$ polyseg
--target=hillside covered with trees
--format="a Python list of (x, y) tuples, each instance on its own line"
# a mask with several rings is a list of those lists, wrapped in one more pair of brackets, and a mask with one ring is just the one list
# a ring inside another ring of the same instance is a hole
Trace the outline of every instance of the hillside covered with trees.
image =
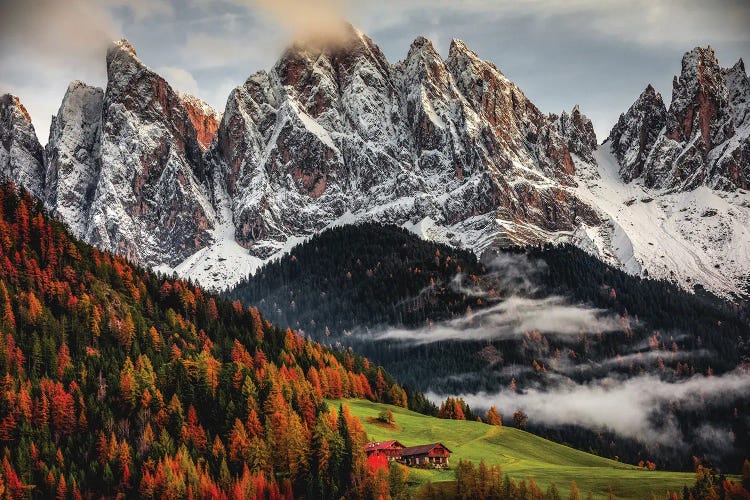
[(475, 307), (482, 302), (457, 292), (449, 284), (458, 272), (481, 276), (487, 270), (471, 252), (423, 240), (401, 228), (370, 223), (328, 229), (297, 247), (289, 254), (264, 266), (255, 275), (247, 277), (227, 293), (228, 297), (255, 305), (268, 317), (278, 324), (292, 327), (322, 341), (367, 328), (385, 325), (419, 326), (426, 322), (463, 314), (467, 307)]
[(363, 448), (366, 438), (361, 423), (344, 408), (329, 412), (323, 398), (357, 397), (407, 406), (406, 394), (386, 372), (361, 357), (345, 352), (336, 352), (272, 325), (255, 309), (207, 293), (192, 284), (156, 275), (74, 240), (61, 224), (50, 219), (27, 194), (18, 194), (11, 185), (0, 186), (0, 489), (4, 498), (43, 497), (76, 498), (106, 495), (178, 498), (274, 498), (285, 496), (369, 498), (389, 487), (367, 470)]
[[(402, 228), (367, 224), (330, 229), (293, 249), (290, 254), (262, 268), (229, 293), (229, 297), (257, 307), (281, 326), (293, 326), (318, 341), (360, 352), (388, 369), (409, 391), (429, 391), (443, 400), (444, 396), (509, 391), (521, 395), (526, 389), (553, 390), (558, 386), (596, 384), (609, 379), (624, 380), (650, 375), (665, 383), (679, 383), (695, 377), (726, 374), (748, 366), (750, 355), (747, 310), (704, 292), (691, 293), (665, 280), (642, 279), (616, 269), (571, 245), (505, 249), (478, 261), (473, 254), (420, 239)], [(674, 421), (684, 435), (693, 437), (686, 450), (679, 442), (670, 447), (618, 436), (605, 428), (591, 430), (577, 425), (547, 425), (530, 413), (527, 428), (541, 435), (608, 457), (634, 463), (656, 461), (659, 467), (692, 470), (694, 455), (730, 470), (738, 470), (749, 448), (750, 408), (747, 398), (713, 398), (709, 406), (665, 404), (655, 422)], [(516, 315), (512, 306), (507, 314), (502, 307), (505, 300), (518, 298), (537, 307), (531, 317), (542, 315), (547, 307), (561, 306), (616, 324), (610, 332), (582, 329), (574, 334), (555, 334), (555, 320), (547, 330), (506, 331)], [(734, 441), (719, 445), (694, 433), (709, 424), (719, 424)], [(423, 411), (437, 415), (438, 409), (423, 405)], [(510, 423), (513, 409), (503, 418)]]

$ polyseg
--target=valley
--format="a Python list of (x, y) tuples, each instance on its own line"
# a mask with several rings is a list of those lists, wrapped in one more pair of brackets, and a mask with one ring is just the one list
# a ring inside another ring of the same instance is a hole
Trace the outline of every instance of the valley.
[[(663, 2), (386, 2), (376, 5), (321, 0), (264, 2), (120, 2), (0, 1), (0, 402), (0, 498), (314, 499), (403, 500), (424, 498), (522, 500), (599, 499), (748, 500), (750, 489), (750, 82), (740, 53), (749, 47), (746, 5), (697, 5), (677, 11)], [(373, 37), (346, 20), (343, 4), (355, 10), (377, 7), (378, 16), (355, 16)]]
[[(563, 497), (567, 496), (571, 481), (575, 481), (584, 495), (591, 491), (596, 499), (608, 498), (610, 487), (616, 498), (629, 499), (649, 498), (653, 494), (659, 496), (668, 490), (680, 491), (694, 482), (694, 474), (648, 470), (587, 454), (574, 449), (556, 444), (512, 427), (498, 427), (476, 422), (437, 419), (400, 408), (359, 400), (328, 401), (333, 408), (344, 403), (361, 420), (370, 439), (376, 441), (395, 439), (403, 443), (422, 442), (441, 442), (450, 448), (452, 468), (461, 460), (501, 465), (503, 474), (508, 474), (516, 480), (532, 478), (544, 491), (554, 482)], [(453, 481), (454, 470), (445, 471), (411, 468), (409, 478), (415, 489), (429, 481), (438, 484)], [(371, 422), (385, 407), (394, 412), (396, 429)]]

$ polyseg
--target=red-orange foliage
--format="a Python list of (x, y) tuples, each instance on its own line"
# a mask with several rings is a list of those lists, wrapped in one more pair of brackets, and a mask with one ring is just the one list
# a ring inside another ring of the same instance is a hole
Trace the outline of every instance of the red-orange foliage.
[(218, 309), (215, 302), (214, 298), (210, 298), (207, 303), (206, 308), (206, 313), (209, 320), (214, 321), (218, 319)]
[(4, 480), (6, 490), (10, 497), (16, 499), (21, 499), (26, 497), (26, 491), (28, 487), (22, 483), (16, 472), (12, 467), (6, 455), (2, 462), (2, 477)]
[(67, 344), (63, 343), (60, 348), (57, 358), (58, 372), (58, 377), (62, 378), (62, 376), (65, 370), (72, 365), (71, 362), (71, 358)]
[(367, 458), (367, 467), (370, 474), (374, 474), (380, 469), (388, 469), (388, 460), (385, 454), (381, 453), (374, 453)]
[(249, 451), (250, 447), (249, 437), (243, 424), (239, 419), (236, 419), (229, 437), (229, 459), (235, 462), (242, 462)]
[[(262, 318), (259, 309), (228, 302), (185, 282), (145, 272), (129, 262), (75, 241), (58, 222), (48, 220), (38, 205), (26, 196), (6, 204), (13, 191), (0, 187), (0, 368), (0, 400), (0, 441), (12, 452), (3, 459), (0, 478), (8, 496), (25, 497), (29, 491), (19, 478), (29, 478), (36, 496), (65, 498), (100, 497), (105, 482), (108, 495), (201, 498), (290, 498), (303, 492), (312, 443), (312, 431), (322, 417), (331, 432), (338, 432), (336, 417), (321, 410), (324, 397), (376, 397), (370, 386), (371, 364), (352, 355), (336, 353), (308, 341), (293, 330), (281, 331)], [(352, 441), (347, 457), (354, 465), (350, 478), (331, 477), (326, 480), (341, 482), (341, 496), (363, 497), (367, 480), (364, 452), (364, 432), (361, 424), (347, 412), (345, 416)], [(231, 413), (232, 428), (227, 432), (210, 405)]]
[(196, 448), (198, 450), (202, 452), (206, 450), (208, 443), (204, 428), (199, 424), (197, 413), (194, 406), (190, 405), (187, 415), (186, 421), (183, 425), (181, 433), (183, 441), (187, 443), (192, 443)]

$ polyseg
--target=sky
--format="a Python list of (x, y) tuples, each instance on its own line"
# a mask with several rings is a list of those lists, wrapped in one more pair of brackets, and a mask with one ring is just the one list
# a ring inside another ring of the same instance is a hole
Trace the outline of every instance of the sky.
[(372, 37), (392, 63), (404, 58), (413, 39), (420, 35), (428, 37), (445, 57), (452, 38), (463, 39), (481, 58), (491, 61), (508, 77), (513, 80), (542, 111), (558, 113), (579, 104), (582, 111), (592, 119), (600, 142), (606, 137), (610, 128), (650, 82), (670, 102), (673, 75), (679, 74), (681, 56), (695, 46), (712, 45), (722, 66), (732, 66), (740, 57), (750, 62), (750, 0), (432, 0), (349, 0), (0, 0), (0, 93), (9, 92), (19, 96), (29, 111), (42, 144), (47, 140), (51, 116), (56, 113), (69, 82), (78, 79), (103, 88), (106, 84), (105, 52), (110, 41), (121, 38), (129, 38), (142, 61), (165, 77), (176, 90), (194, 93), (222, 112), (230, 90), (258, 70), (271, 68), (286, 45), (297, 38), (326, 30), (344, 18)]

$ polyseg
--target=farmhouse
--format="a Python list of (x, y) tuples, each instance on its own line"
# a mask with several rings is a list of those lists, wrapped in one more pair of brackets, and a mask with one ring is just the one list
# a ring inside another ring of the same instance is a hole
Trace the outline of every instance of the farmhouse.
[(433, 443), (424, 445), (409, 447), (404, 448), (400, 450), (400, 456), (399, 461), (410, 466), (414, 465), (419, 466), (431, 466), (441, 468), (449, 467), (449, 459), (451, 451), (441, 443)]
[(368, 458), (374, 455), (385, 455), (389, 461), (396, 460), (401, 456), (401, 450), (405, 448), (401, 443), (395, 440), (390, 440), (388, 441), (368, 443), (365, 447), (365, 451), (368, 457)]
[(451, 451), (441, 443), (435, 443), (410, 447), (406, 447), (399, 442), (394, 440), (368, 443), (365, 449), (368, 458), (380, 456), (381, 455), (386, 457), (388, 461), (397, 461), (408, 466), (414, 466), (444, 468), (448, 468)]

